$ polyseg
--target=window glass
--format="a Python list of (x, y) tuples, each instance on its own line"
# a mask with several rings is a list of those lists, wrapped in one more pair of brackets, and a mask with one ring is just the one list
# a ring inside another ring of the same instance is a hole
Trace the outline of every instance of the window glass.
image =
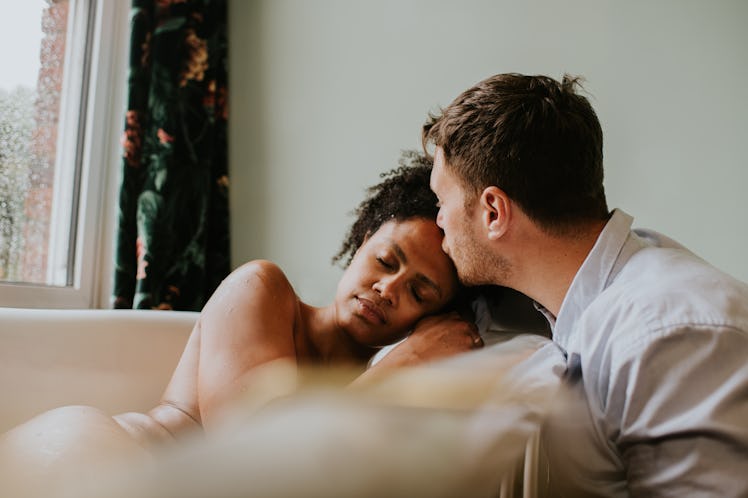
[(76, 147), (79, 142), (78, 133), (83, 127), (75, 126), (63, 137), (59, 124), (76, 120), (84, 97), (81, 85), (86, 56), (74, 52), (86, 50), (86, 45), (71, 39), (71, 31), (68, 26), (70, 5), (69, 0), (0, 0), (0, 58), (4, 67), (0, 74), (0, 281), (66, 286), (72, 282), (74, 245), (77, 181)]

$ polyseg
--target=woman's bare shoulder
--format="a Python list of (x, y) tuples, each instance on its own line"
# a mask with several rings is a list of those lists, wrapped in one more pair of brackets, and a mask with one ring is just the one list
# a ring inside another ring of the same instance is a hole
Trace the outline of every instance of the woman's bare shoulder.
[(227, 277), (225, 282), (226, 286), (242, 292), (245, 298), (256, 300), (263, 300), (268, 299), (274, 301), (277, 306), (284, 303), (295, 305), (298, 298), (289, 280), (281, 268), (271, 261), (258, 259), (245, 263), (236, 269)]
[(256, 276), (264, 281), (268, 284), (275, 284), (290, 285), (290, 284), (283, 270), (275, 263), (271, 261), (262, 259), (256, 259), (243, 264), (233, 272), (246, 275)]

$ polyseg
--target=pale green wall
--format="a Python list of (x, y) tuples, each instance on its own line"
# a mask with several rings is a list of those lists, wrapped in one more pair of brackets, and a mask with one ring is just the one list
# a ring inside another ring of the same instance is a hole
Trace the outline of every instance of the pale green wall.
[(559, 77), (565, 72), (582, 75), (605, 132), (606, 186), (610, 207), (622, 207), (636, 218), (635, 225), (656, 228), (676, 238), (719, 267), (748, 281), (747, 165), (748, 131), (748, 2), (741, 0), (532, 1), (298, 0), (234, 0), (230, 2), (231, 32), (231, 113), (232, 245), (234, 265), (253, 258), (267, 258), (281, 264), (304, 299), (321, 305), (330, 299), (341, 271), (328, 264), (351, 220), (348, 214), (380, 172), (395, 166), (401, 149), (418, 148), (420, 127), (428, 111), (447, 104), (462, 90), (493, 73), (514, 71)]

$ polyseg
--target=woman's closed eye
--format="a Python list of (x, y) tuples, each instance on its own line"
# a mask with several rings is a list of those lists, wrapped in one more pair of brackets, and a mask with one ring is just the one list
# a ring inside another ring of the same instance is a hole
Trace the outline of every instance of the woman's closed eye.
[(379, 256), (377, 257), (376, 258), (377, 262), (383, 267), (387, 269), (391, 270), (396, 268), (396, 264), (393, 262), (383, 257)]
[(420, 304), (424, 302), (424, 298), (421, 294), (417, 287), (413, 286), (411, 288), (411, 293), (415, 300)]

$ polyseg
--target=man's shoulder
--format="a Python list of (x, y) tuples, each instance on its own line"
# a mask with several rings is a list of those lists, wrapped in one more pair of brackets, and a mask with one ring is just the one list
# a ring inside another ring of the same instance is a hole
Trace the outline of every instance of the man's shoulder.
[(748, 285), (720, 271), (686, 250), (678, 247), (653, 247), (644, 248), (633, 255), (602, 293), (591, 304), (586, 312), (600, 324), (610, 346), (619, 351), (638, 345), (642, 347), (671, 333), (679, 333), (689, 329), (692, 333), (719, 328), (730, 328), (742, 330), (748, 335)]
[(609, 293), (618, 303), (633, 305), (658, 317), (670, 315), (686, 319), (694, 313), (698, 316), (700, 310), (730, 314), (738, 310), (727, 304), (732, 301), (745, 302), (748, 307), (748, 285), (723, 272), (682, 247), (652, 247), (644, 247), (630, 258), (607, 287), (603, 294)]

